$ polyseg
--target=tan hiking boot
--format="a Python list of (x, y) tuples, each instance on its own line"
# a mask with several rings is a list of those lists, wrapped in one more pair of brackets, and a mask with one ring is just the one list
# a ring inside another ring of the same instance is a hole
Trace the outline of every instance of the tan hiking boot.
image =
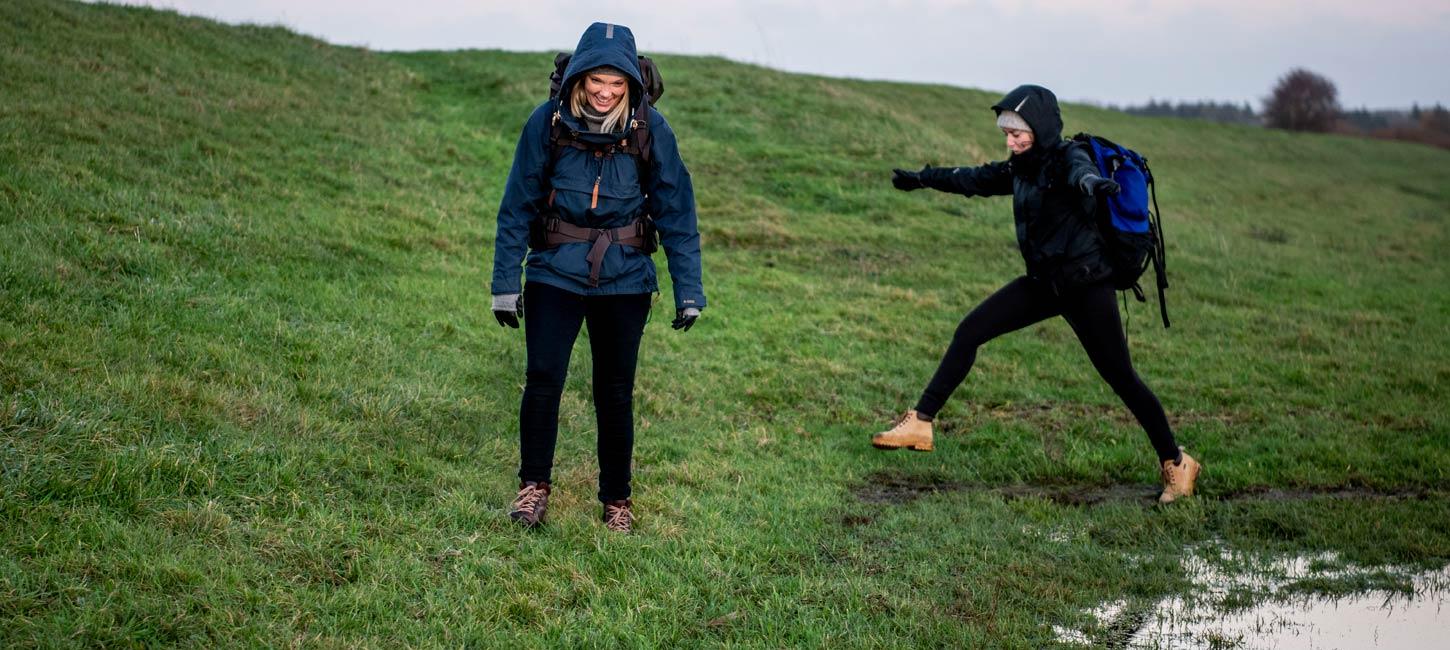
[(905, 447), (913, 450), (928, 452), (933, 450), (933, 427), (931, 422), (919, 419), (917, 412), (913, 409), (906, 412), (896, 423), (892, 429), (875, 434), (872, 438), (872, 445), (879, 449), (893, 450)]
[(609, 501), (604, 503), (603, 514), (603, 520), (607, 529), (614, 532), (631, 533), (634, 519), (632, 512), (632, 501), (626, 498), (625, 500)]
[(1161, 471), (1161, 475), (1164, 488), (1159, 498), (1159, 503), (1170, 503), (1179, 498), (1191, 496), (1194, 492), (1196, 480), (1201, 470), (1201, 464), (1185, 452), (1180, 452), (1181, 458), (1176, 464), (1173, 460), (1163, 461)]
[(516, 498), (512, 504), (509, 518), (529, 528), (533, 528), (542, 525), (547, 508), (548, 497), (552, 487), (547, 483), (529, 481), (522, 484)]

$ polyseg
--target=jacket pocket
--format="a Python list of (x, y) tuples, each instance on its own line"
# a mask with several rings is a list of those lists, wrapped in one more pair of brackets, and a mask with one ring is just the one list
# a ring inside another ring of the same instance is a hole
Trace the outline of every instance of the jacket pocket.
[(566, 147), (555, 162), (550, 181), (554, 189), (588, 194), (617, 199), (631, 199), (641, 196), (638, 167), (635, 157), (625, 153), (597, 156), (592, 152)]

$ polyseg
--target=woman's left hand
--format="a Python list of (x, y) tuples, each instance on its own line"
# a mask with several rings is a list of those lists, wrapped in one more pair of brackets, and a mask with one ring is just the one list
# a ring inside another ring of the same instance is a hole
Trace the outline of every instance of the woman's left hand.
[(698, 308), (691, 307), (686, 309), (677, 310), (677, 316), (672, 322), (672, 328), (678, 330), (688, 331), (699, 317), (701, 312)]

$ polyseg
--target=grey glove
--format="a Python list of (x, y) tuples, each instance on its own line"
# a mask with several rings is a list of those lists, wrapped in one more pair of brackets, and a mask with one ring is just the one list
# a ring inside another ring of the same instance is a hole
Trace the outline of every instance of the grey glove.
[(682, 309), (677, 311), (677, 316), (672, 322), (672, 328), (678, 330), (688, 331), (699, 317), (701, 313), (700, 309), (693, 307)]
[(519, 319), (523, 317), (523, 304), (522, 295), (518, 293), (493, 295), (492, 300), (492, 310), (500, 326), (506, 325), (516, 329), (520, 327)]
[(1119, 193), (1121, 188), (1118, 183), (1110, 179), (1095, 175), (1087, 175), (1081, 180), (1080, 185), (1083, 193), (1090, 197), (1108, 195), (1114, 195)]

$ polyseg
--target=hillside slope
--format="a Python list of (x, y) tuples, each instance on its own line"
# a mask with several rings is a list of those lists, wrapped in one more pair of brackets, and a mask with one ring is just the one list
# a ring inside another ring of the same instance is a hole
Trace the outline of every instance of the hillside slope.
[[(1183, 443), (1208, 462), (1200, 499), (1163, 511), (1126, 498), (1089, 506), (1053, 495), (1092, 487), (1151, 495), (1156, 467), (1143, 435), (1087, 364), (1065, 323), (1048, 323), (994, 342), (943, 414), (936, 454), (877, 454), (865, 439), (916, 398), (962, 314), (1020, 270), (1008, 202), (891, 191), (891, 167), (970, 164), (1003, 156), (988, 108), (997, 92), (799, 76), (713, 58), (657, 56), (669, 89), (661, 103), (696, 182), (711, 308), (687, 335), (667, 329), (669, 296), (657, 300), (637, 381), (639, 535), (612, 539), (598, 526), (586, 342), (578, 349), (563, 407), (553, 524), (539, 536), (511, 529), (502, 514), (513, 491), (523, 336), (497, 327), (487, 309), (494, 215), (521, 122), (545, 94), (552, 53), (442, 52), (383, 54), (334, 46), (272, 27), (226, 26), (169, 12), (38, 0), (0, 4), (0, 541), (0, 645), (161, 644), (685, 646), (907, 645), (1043, 647), (1053, 625), (1098, 602), (1179, 593), (1178, 559), (1210, 542), (1245, 552), (1333, 551), (1364, 565), (1439, 566), (1450, 560), (1450, 272), (1450, 153), (1420, 146), (1136, 117), (1067, 105), (1067, 130), (1101, 132), (1148, 154), (1158, 178), (1170, 259), (1172, 329), (1162, 331), (1150, 306), (1130, 304), (1129, 334), (1139, 370), (1162, 398)], [(1362, 590), (1326, 579), (1312, 590)]]

